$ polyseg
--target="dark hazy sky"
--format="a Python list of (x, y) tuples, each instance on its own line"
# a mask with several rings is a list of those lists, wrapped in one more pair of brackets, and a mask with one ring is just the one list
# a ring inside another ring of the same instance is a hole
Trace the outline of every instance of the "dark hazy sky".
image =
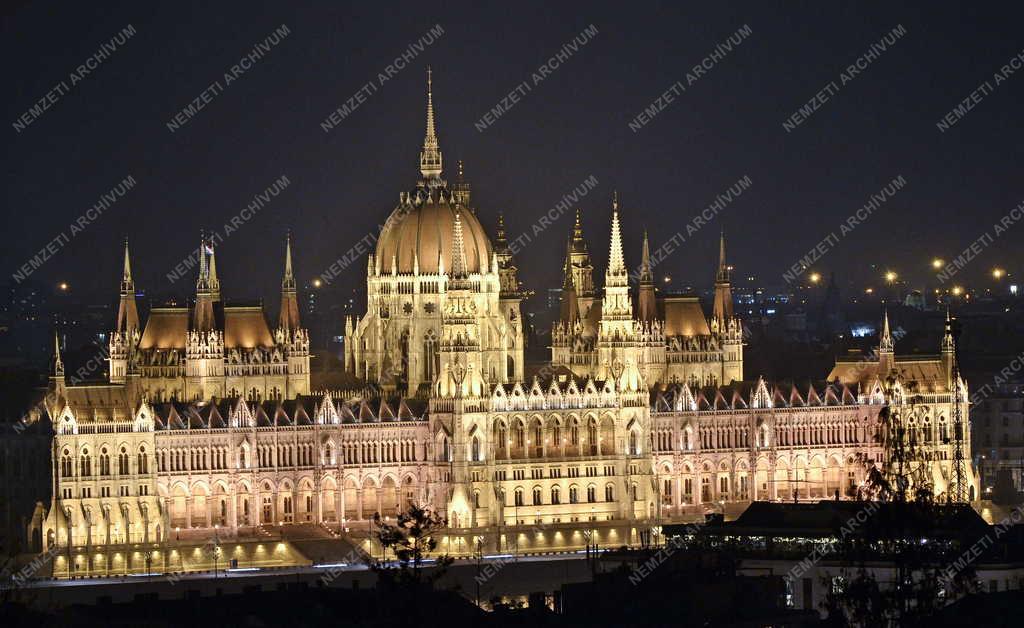
[[(415, 184), (424, 122), (424, 69), (433, 65), (440, 144), (451, 176), (457, 159), (464, 159), (482, 221), (491, 231), (501, 209), (511, 233), (519, 233), (591, 174), (600, 186), (580, 202), (600, 273), (606, 260), (610, 192), (617, 187), (622, 200), (628, 262), (637, 263), (641, 228), (648, 227), (655, 248), (734, 182), (747, 174), (754, 185), (695, 239), (689, 240), (663, 264), (679, 279), (705, 285), (713, 278), (719, 223), (724, 221), (737, 271), (780, 285), (782, 272), (896, 175), (903, 175), (908, 185), (831, 251), (816, 268), (862, 285), (889, 265), (921, 285), (931, 256), (954, 257), (1024, 199), (1020, 154), (1024, 141), (1020, 118), (1024, 68), (996, 86), (992, 75), (1024, 50), (1020, 5), (985, 8), (928, 3), (893, 8), (892, 3), (448, 3), (102, 3), (38, 1), (7, 10), (0, 35), (4, 68), (4, 243), (0, 265), (5, 280), (118, 182), (130, 174), (138, 184), (31, 276), (44, 282), (70, 281), (79, 294), (115, 294), (119, 281), (121, 239), (131, 237), (138, 285), (152, 292), (192, 292), (193, 278), (170, 287), (165, 276), (196, 244), (200, 228), (219, 228), (283, 173), (292, 185), (221, 245), (218, 261), (225, 296), (274, 298), (278, 290), (284, 232), (294, 231), (297, 273), (314, 277), (385, 219), (401, 192)], [(558, 286), (564, 237), (572, 219), (567, 214), (520, 253), (521, 276), (532, 289)], [(752, 34), (637, 133), (628, 123), (724, 40), (746, 24)], [(592, 24), (599, 33), (482, 133), (473, 124), (570, 40)], [(129, 23), (137, 33), (19, 134), (11, 124)], [(165, 124), (283, 23), (291, 33), (173, 134)], [(907, 32), (791, 133), (781, 124), (898, 24)], [(995, 264), (1021, 274), (1020, 224), (989, 247), (960, 276), (973, 285)], [(437, 23), (443, 35), (381, 87), (376, 75)], [(995, 88), (944, 134), (935, 124), (986, 80)], [(378, 88), (329, 134), (319, 123), (370, 81)], [(362, 282), (365, 258), (348, 271), (344, 283)]]

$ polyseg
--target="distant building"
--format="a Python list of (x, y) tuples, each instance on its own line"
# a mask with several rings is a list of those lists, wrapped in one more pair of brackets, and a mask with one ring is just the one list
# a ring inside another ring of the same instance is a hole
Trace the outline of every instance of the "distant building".
[(1020, 501), (1019, 493), (1024, 490), (1024, 387), (1016, 384), (990, 388), (972, 407), (972, 437), (975, 460), (981, 475), (981, 484), (984, 497), (1003, 503)]

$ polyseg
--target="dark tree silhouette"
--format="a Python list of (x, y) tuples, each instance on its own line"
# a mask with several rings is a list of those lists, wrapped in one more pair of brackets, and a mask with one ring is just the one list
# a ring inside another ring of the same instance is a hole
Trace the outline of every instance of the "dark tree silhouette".
[(371, 559), (370, 566), (377, 572), (379, 577), (398, 583), (415, 585), (434, 582), (443, 575), (452, 559), (445, 555), (436, 558), (428, 575), (423, 574), (424, 561), (438, 546), (436, 535), (446, 529), (447, 523), (443, 516), (429, 508), (410, 503), (408, 508), (397, 516), (395, 523), (384, 520), (379, 513), (375, 513), (373, 519), (377, 528), (376, 536), (386, 555), (388, 550), (392, 551), (398, 562), (397, 570), (385, 561)]

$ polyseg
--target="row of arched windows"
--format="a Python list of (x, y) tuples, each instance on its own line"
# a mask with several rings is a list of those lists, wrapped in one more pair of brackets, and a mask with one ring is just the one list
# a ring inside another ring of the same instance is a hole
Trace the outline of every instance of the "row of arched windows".
[[(102, 447), (98, 456), (96, 469), (99, 477), (108, 477), (112, 475), (111, 457), (110, 453), (106, 447)], [(93, 473), (93, 460), (88, 447), (82, 449), (78, 459), (78, 473), (80, 477), (91, 477)], [(74, 477), (75, 467), (70, 449), (66, 448), (62, 450), (60, 461), (60, 476), (65, 477)], [(130, 463), (130, 457), (127, 447), (122, 446), (117, 455), (117, 474), (123, 476), (131, 474)], [(144, 444), (139, 449), (137, 455), (137, 473), (142, 474), (148, 473), (148, 461)]]
[[(513, 493), (513, 504), (503, 504), (512, 507), (526, 506), (525, 497), (525, 488), (516, 486)], [(544, 490), (539, 486), (534, 486), (531, 495), (532, 499), (529, 505), (534, 506), (544, 505)], [(548, 504), (557, 505), (562, 504), (562, 487), (555, 485), (549, 491), (549, 499)], [(578, 485), (569, 485), (568, 494), (568, 503), (573, 504), (580, 503), (580, 494)], [(593, 485), (588, 485), (585, 496), (587, 503), (597, 503), (597, 487)], [(604, 501), (609, 502), (614, 501), (615, 490), (613, 484), (607, 484), (604, 489)]]

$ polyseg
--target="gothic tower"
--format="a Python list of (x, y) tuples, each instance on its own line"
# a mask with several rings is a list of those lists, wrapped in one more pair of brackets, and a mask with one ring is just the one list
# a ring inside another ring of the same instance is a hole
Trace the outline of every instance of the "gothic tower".
[(646, 229), (643, 238), (641, 265), (639, 276), (639, 292), (638, 297), (639, 313), (639, 319), (647, 324), (654, 321), (657, 315), (654, 278), (650, 263), (649, 243)]

